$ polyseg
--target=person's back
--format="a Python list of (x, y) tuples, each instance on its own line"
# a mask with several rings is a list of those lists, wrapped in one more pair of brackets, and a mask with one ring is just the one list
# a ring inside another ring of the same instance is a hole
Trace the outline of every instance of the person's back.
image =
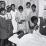
[(4, 37), (4, 33), (6, 36), (6, 31), (7, 29), (5, 21), (6, 20), (1, 17), (0, 18), (0, 28), (1, 34), (0, 38), (3, 39), (4, 39), (5, 35)]
[[(0, 38), (3, 39), (5, 39), (11, 36), (8, 36), (11, 34), (10, 31), (12, 32), (13, 29), (12, 24), (10, 20), (6, 20), (4, 17), (3, 19), (0, 15), (0, 28), (1, 34)], [(10, 27), (9, 28), (9, 26), (10, 26)]]

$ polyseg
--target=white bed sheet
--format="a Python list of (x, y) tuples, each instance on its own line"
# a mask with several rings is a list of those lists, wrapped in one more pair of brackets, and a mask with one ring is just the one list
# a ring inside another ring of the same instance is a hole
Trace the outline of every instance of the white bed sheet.
[(42, 36), (41, 34), (34, 32), (36, 33), (30, 34), (30, 33), (25, 35), (20, 39), (19, 39), (17, 34), (15, 34), (8, 39), (10, 41), (16, 44), (18, 45), (16, 46), (46, 46), (46, 36)]

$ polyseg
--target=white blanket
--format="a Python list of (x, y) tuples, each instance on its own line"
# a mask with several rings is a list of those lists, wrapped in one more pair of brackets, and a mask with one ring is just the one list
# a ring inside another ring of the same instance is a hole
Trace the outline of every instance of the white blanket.
[(16, 44), (18, 45), (16, 46), (46, 46), (46, 36), (42, 36), (41, 34), (35, 33), (33, 34), (28, 34), (24, 35), (21, 39), (19, 39), (17, 34), (15, 34), (11, 37), (8, 39), (10, 41)]

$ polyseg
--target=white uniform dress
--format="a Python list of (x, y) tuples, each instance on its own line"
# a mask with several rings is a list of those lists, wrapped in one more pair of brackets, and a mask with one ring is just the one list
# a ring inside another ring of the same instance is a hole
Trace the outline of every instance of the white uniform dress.
[(37, 11), (33, 12), (32, 10), (31, 14), (31, 18), (33, 16), (37, 16), (38, 18), (38, 12)]
[(15, 8), (15, 12), (11, 10), (10, 15), (11, 13), (12, 19), (12, 23), (14, 30), (13, 28), (13, 33), (17, 32), (17, 23), (15, 19), (17, 10)]
[[(24, 12), (20, 13), (18, 10), (17, 15), (18, 20), (19, 18), (19, 22), (22, 20), (26, 20), (25, 13)], [(25, 23), (26, 24), (25, 22), (27, 21), (23, 22), (21, 23), (23, 24), (19, 24), (18, 22), (17, 27), (18, 32), (19, 30), (23, 30), (25, 33), (26, 27)]]
[[(29, 26), (28, 21), (30, 21), (31, 16), (31, 12), (32, 12), (31, 8), (27, 8), (23, 10), (25, 11), (24, 12), (26, 16), (26, 30), (27, 28), (26, 32), (29, 32)], [(32, 26), (32, 23), (31, 24)]]
[(25, 11), (24, 12), (26, 16), (27, 20), (29, 20), (31, 15), (32, 10), (31, 9), (30, 7), (29, 9), (27, 8), (23, 10)]
[(12, 17), (10, 13), (11, 12), (5, 14), (7, 15), (6, 18), (8, 19), (12, 19)]

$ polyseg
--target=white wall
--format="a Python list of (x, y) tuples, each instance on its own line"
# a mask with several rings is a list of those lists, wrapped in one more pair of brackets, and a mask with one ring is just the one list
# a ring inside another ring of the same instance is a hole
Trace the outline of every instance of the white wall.
[(44, 0), (39, 0), (39, 17), (44, 17), (44, 6), (46, 5), (46, 1)]

